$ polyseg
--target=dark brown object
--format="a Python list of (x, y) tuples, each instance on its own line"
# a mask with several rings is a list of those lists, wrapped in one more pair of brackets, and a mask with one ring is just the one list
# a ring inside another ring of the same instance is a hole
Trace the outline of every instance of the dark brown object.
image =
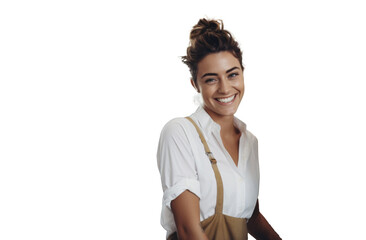
[(252, 216), (248, 222), (247, 224), (247, 228), (250, 235), (252, 236), (257, 240), (282, 240), (281, 238), (275, 231), (264, 217), (260, 212), (259, 209), (259, 202), (258, 199)]

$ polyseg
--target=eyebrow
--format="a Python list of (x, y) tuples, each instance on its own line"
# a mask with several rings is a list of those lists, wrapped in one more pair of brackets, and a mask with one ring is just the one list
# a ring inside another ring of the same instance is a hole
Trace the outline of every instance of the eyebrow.
[[(207, 76), (218, 76), (218, 74), (216, 73), (206, 73), (200, 77), (203, 78)], [(230, 69), (225, 72), (228, 73), (234, 70), (239, 69), (239, 67), (234, 67)]]

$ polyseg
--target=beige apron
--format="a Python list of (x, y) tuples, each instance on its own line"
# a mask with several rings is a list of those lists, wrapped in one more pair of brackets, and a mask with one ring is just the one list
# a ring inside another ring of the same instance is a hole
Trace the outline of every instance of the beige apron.
[[(238, 218), (225, 215), (222, 213), (223, 207), (223, 185), (220, 173), (217, 166), (217, 162), (210, 150), (204, 137), (198, 126), (196, 124), (190, 117), (186, 117), (195, 127), (204, 146), (206, 153), (210, 160), (215, 176), (217, 184), (217, 195), (216, 206), (214, 215), (202, 221), (201, 225), (205, 233), (210, 240), (248, 240), (247, 223), (246, 218)], [(177, 240), (178, 238), (176, 231), (168, 237), (168, 240)]]

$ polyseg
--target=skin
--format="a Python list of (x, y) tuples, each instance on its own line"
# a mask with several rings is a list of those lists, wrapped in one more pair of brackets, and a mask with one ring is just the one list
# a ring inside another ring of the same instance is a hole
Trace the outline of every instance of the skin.
[(203, 231), (200, 224), (200, 217), (199, 198), (194, 194), (187, 190), (180, 194), (177, 198), (171, 202), (171, 207), (174, 217), (175, 223), (177, 227), (177, 232), (179, 240), (209, 240)]
[[(238, 60), (229, 52), (224, 51), (222, 52), (209, 54), (198, 63), (197, 84), (191, 80), (193, 87), (202, 94), (204, 104), (204, 108), (214, 121), (221, 126), (220, 134), (224, 145), (236, 165), (238, 164), (238, 153), (240, 133), (234, 126), (234, 115), (239, 105), (244, 94), (244, 83), (243, 70)], [(200, 225), (200, 219), (199, 198), (191, 192), (187, 190), (171, 202), (171, 206), (177, 228), (179, 239), (202, 240), (208, 240)], [(219, 99), (227, 98), (234, 96), (233, 100), (227, 103), (220, 102)]]

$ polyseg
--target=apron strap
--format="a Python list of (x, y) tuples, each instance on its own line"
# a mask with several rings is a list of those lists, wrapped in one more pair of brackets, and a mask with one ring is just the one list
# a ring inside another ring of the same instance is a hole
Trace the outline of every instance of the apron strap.
[(205, 151), (208, 157), (211, 162), (211, 165), (213, 169), (215, 175), (217, 186), (217, 197), (216, 204), (215, 213), (222, 213), (223, 207), (223, 184), (222, 179), (217, 166), (217, 162), (209, 148), (207, 143), (201, 131), (197, 125), (192, 118), (188, 117), (186, 117), (194, 126), (204, 146)]

